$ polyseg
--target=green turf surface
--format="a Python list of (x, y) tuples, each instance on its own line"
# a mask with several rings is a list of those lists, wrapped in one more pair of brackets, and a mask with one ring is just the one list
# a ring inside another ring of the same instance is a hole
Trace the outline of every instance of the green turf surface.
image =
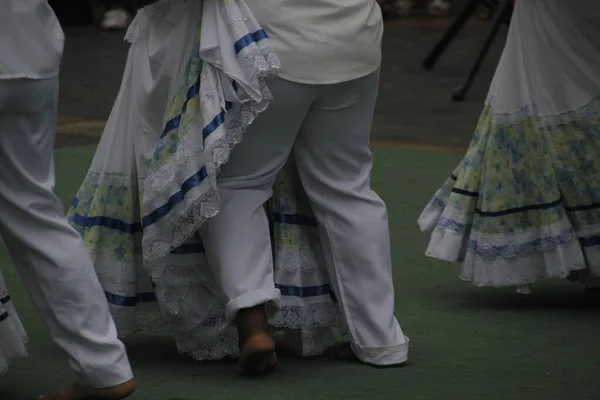
[[(584, 307), (581, 288), (568, 282), (552, 281), (535, 286), (532, 296), (521, 296), (509, 290), (475, 288), (457, 278), (458, 266), (439, 262), (422, 256), (428, 238), (419, 232), (415, 221), (423, 207), (460, 158), (459, 154), (391, 149), (375, 149), (374, 186), (388, 204), (391, 222), (398, 319), (411, 340), (410, 363), (402, 368), (385, 370), (359, 365), (339, 363), (328, 358), (313, 360), (283, 359), (277, 372), (265, 379), (251, 380), (238, 377), (235, 364), (200, 365), (177, 354), (173, 343), (168, 337), (145, 335), (126, 340), (140, 388), (132, 398), (140, 400), (257, 399), (317, 400), (322, 399), (499, 400), (600, 400), (600, 322), (597, 311)], [(15, 362), (8, 374), (0, 379), (0, 400), (32, 399), (35, 394), (49, 390), (72, 379), (65, 358), (51, 341), (18, 282), (5, 249), (0, 247), (0, 265), (8, 281), (9, 288), (30, 335), (29, 358)], [(57, 189), (66, 205), (74, 197), (93, 153), (93, 147), (57, 150)]]

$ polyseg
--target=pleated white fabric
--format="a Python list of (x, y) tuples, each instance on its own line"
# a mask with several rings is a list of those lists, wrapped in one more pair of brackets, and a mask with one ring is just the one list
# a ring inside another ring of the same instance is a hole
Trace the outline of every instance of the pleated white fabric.
[(11, 361), (13, 359), (27, 356), (26, 344), (27, 342), (27, 336), (24, 328), (20, 320), (15, 307), (8, 293), (2, 273), (0, 271), (0, 374), (7, 371)]

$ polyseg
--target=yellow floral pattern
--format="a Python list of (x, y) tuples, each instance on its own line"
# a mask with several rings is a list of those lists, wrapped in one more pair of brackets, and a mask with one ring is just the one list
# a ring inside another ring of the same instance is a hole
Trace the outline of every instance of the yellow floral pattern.
[(515, 118), (509, 123), (498, 123), (492, 105), (487, 105), (482, 113), (466, 155), (426, 208), (420, 219), (436, 215), (435, 225), (423, 228), (428, 231), (441, 230), (462, 236), (464, 246), (479, 256), (490, 258), (512, 258), (535, 252), (542, 252), (578, 238), (583, 248), (597, 246), (600, 242), (600, 100), (594, 100), (583, 108), (550, 120), (536, 116), (535, 109), (524, 109), (522, 118)]

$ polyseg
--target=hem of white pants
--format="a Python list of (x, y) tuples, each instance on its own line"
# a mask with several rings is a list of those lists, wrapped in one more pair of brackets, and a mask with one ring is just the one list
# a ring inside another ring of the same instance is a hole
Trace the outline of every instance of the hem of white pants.
[(399, 365), (404, 363), (408, 360), (409, 342), (409, 338), (405, 336), (405, 341), (404, 343), (387, 347), (383, 347), (365, 348), (353, 342), (351, 344), (351, 348), (358, 359), (363, 363), (376, 366), (386, 366)]
[(226, 315), (227, 321), (233, 324), (239, 310), (246, 308), (250, 308), (262, 304), (267, 303), (278, 308), (281, 302), (281, 293), (279, 289), (272, 288), (274, 289), (263, 289), (251, 291), (244, 294), (228, 302), (226, 306)]
[(0, 73), (0, 80), (13, 80), (20, 79), (41, 80), (45, 80), (54, 78), (58, 76), (59, 72), (58, 68), (47, 73), (45, 73), (20, 72), (10, 73)]
[(129, 381), (134, 378), (133, 372), (128, 362), (127, 365), (120, 368), (115, 368), (115, 366), (110, 366), (110, 373), (95, 372), (92, 377), (90, 374), (80, 373), (78, 381), (86, 388), (99, 390), (100, 389), (106, 389), (118, 386)]

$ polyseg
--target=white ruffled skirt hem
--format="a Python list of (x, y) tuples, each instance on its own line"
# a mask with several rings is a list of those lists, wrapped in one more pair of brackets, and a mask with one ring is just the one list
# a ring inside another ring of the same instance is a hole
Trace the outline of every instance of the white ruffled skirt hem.
[(2, 300), (0, 307), (0, 374), (5, 373), (8, 369), (12, 360), (18, 358), (22, 358), (27, 356), (27, 352), (26, 348), (27, 338), (24, 328), (20, 320), (13, 303), (7, 295)]

